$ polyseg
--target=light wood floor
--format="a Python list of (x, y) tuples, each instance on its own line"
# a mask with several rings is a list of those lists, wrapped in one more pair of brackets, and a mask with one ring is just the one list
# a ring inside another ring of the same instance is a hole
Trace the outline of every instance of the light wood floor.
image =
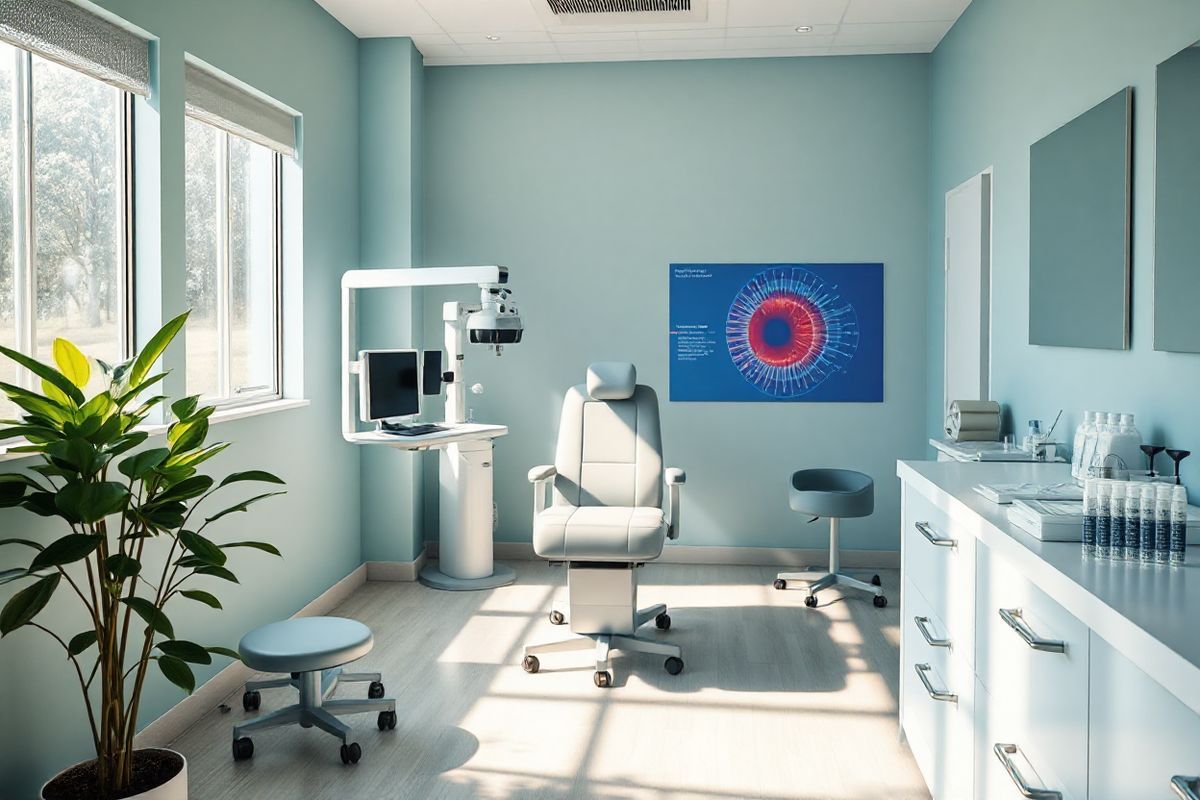
[[(670, 633), (642, 629), (683, 645), (686, 669), (679, 677), (666, 674), (661, 656), (616, 654), (613, 689), (595, 688), (589, 652), (545, 655), (540, 674), (527, 674), (519, 667), (523, 643), (564, 638), (571, 632), (546, 620), (552, 599), (565, 596), (563, 569), (529, 561), (517, 564), (518, 583), (485, 593), (447, 593), (408, 583), (367, 583), (333, 613), (362, 620), (375, 631), (376, 648), (357, 666), (383, 672), (388, 695), (396, 698), (400, 721), (395, 731), (378, 732), (373, 714), (345, 718), (361, 732), (362, 761), (352, 768), (340, 764), (337, 740), (315, 729), (285, 728), (257, 733), (253, 760), (234, 763), (230, 751), (230, 725), (243, 716), (239, 693), (225, 700), (234, 710), (210, 714), (173, 743), (189, 760), (192, 800), (439, 798), (714, 798), (722, 800), (741, 798), (928, 798), (918, 770), (897, 732), (898, 572), (882, 572), (893, 603), (880, 611), (864, 596), (825, 591), (818, 610), (803, 607), (804, 591), (777, 592), (770, 586), (775, 572), (769, 568), (649, 565), (641, 573), (640, 603), (667, 602), (674, 623)], [(291, 689), (263, 691), (263, 711), (292, 702)], [(338, 687), (338, 697), (365, 692), (363, 683)]]

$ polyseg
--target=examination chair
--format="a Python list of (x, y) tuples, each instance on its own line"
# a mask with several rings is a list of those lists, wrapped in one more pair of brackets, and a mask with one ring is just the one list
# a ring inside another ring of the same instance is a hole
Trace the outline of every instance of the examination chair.
[[(620, 362), (598, 362), (588, 367), (586, 383), (572, 387), (564, 398), (554, 464), (536, 467), (528, 473), (534, 488), (533, 546), (539, 557), (566, 564), (570, 611), (551, 610), (550, 622), (568, 625), (579, 637), (557, 642), (525, 646), (523, 668), (533, 674), (540, 670), (539, 653), (595, 649), (595, 685), (602, 688), (612, 686), (610, 650), (623, 650), (666, 655), (665, 670), (675, 676), (684, 669), (681, 647), (635, 634), (638, 628), (654, 619), (658, 630), (668, 631), (671, 621), (664, 604), (637, 610), (637, 568), (660, 557), (665, 539), (679, 536), (679, 493), (686, 476), (683, 470), (663, 467), (657, 396), (652, 388), (637, 384), (634, 364)], [(552, 484), (553, 502), (545, 507), (545, 485)], [(662, 509), (664, 482), (668, 498), (668, 514)]]

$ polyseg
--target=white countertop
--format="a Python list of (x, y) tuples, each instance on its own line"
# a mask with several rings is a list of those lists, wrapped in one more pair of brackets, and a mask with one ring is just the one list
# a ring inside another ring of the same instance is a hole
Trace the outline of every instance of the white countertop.
[(896, 475), (945, 511), (964, 530), (970, 531), (995, 553), (1015, 564), (1032, 582), (1196, 712), (1200, 714), (1200, 547), (1189, 547), (1184, 567), (1151, 566), (1082, 558), (1080, 543), (1040, 541), (1007, 522), (1006, 506), (991, 503), (970, 488), (977, 483), (1057, 482), (1070, 479), (1069, 465), (1037, 463), (980, 463), (899, 461)]
[(509, 429), (504, 425), (471, 423), (457, 424), (435, 423), (447, 426), (447, 430), (415, 436), (405, 436), (385, 433), (378, 430), (372, 430), (356, 432), (348, 440), (355, 444), (365, 444), (382, 445), (405, 450), (423, 450), (441, 447), (460, 441), (491, 439), (506, 435)]

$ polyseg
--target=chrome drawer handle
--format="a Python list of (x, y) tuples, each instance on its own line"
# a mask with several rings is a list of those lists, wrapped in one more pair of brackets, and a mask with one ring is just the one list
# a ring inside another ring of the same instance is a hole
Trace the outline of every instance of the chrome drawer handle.
[(1194, 776), (1184, 776), (1178, 775), (1171, 778), (1171, 786), (1177, 796), (1182, 800), (1200, 800), (1200, 777)]
[(958, 544), (956, 539), (948, 538), (939, 536), (932, 528), (928, 522), (919, 521), (914, 524), (916, 528), (932, 545), (943, 547), (954, 547)]
[(1035, 788), (1028, 786), (1015, 764), (1011, 756), (1020, 750), (1015, 744), (996, 743), (993, 749), (995, 754), (1000, 761), (1022, 797), (1034, 800), (1062, 800), (1062, 793), (1054, 790)]
[(1056, 653), (1065, 653), (1066, 645), (1065, 641), (1042, 638), (1035, 633), (1024, 620), (1021, 609), (1000, 609), (999, 612), (1001, 619), (1021, 637), (1031, 649)]
[(915, 666), (918, 676), (931, 699), (947, 702), (957, 703), (958, 699), (957, 694), (946, 691), (935, 689), (926, 674), (932, 669), (928, 663), (916, 663)]
[(934, 637), (931, 633), (928, 627), (930, 620), (928, 617), (920, 616), (915, 616), (913, 621), (927, 643), (927, 644), (933, 647), (941, 647), (950, 648), (952, 642), (948, 639), (939, 639)]

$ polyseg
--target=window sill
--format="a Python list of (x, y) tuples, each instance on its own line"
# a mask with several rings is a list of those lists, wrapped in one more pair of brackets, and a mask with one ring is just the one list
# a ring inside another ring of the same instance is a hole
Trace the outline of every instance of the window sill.
[[(275, 399), (269, 401), (222, 409), (218, 408), (209, 418), (210, 424), (216, 424), (249, 418), (267, 414), (306, 407), (310, 405), (310, 401), (306, 399)], [(4, 444), (0, 444), (0, 462), (31, 458), (37, 455), (29, 453), (9, 453), (8, 448), (21, 446), (24, 440), (11, 440)], [(142, 424), (137, 429), (148, 433), (151, 437), (165, 434), (169, 424)]]

